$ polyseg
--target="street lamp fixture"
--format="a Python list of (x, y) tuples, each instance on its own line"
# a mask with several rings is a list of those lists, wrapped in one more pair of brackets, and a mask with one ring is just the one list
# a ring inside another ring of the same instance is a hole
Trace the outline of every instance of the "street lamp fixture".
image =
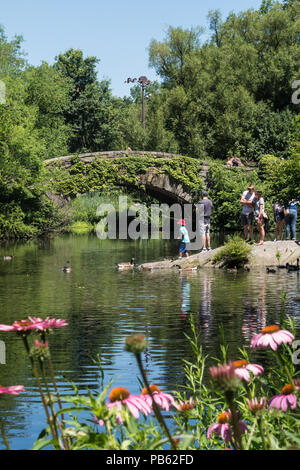
[(151, 83), (149, 79), (148, 81), (148, 78), (144, 76), (142, 76), (137, 79), (138, 78), (130, 78), (130, 77), (125, 80), (125, 83), (133, 83), (137, 82), (141, 87), (142, 91), (142, 124), (145, 131), (145, 88)]

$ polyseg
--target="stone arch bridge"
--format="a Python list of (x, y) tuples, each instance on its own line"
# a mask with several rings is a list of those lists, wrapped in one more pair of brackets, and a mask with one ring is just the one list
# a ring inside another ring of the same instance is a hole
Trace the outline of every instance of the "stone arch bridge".
[[(159, 200), (164, 202), (184, 204), (193, 202), (194, 196), (206, 187), (206, 180), (210, 163), (193, 158), (179, 155), (159, 152), (131, 151), (110, 151), (59, 157), (45, 160), (45, 164), (54, 176), (56, 193), (68, 197), (73, 197), (79, 194), (100, 189), (104, 186), (108, 187), (110, 182), (112, 186), (142, 188)], [(54, 170), (59, 168), (59, 174)]]

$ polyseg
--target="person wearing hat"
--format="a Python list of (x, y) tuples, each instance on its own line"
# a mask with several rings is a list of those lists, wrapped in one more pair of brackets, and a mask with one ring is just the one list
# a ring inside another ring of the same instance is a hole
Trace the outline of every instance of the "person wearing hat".
[(203, 240), (203, 246), (202, 251), (209, 251), (211, 250), (210, 243), (210, 218), (212, 214), (213, 208), (213, 204), (211, 200), (207, 197), (207, 191), (203, 190), (202, 193), (202, 200), (196, 205), (197, 209), (198, 210), (199, 210), (199, 206), (200, 204), (204, 206), (204, 217), (199, 223), (199, 230)]
[(255, 196), (254, 185), (250, 184), (248, 190), (243, 192), (242, 196), (240, 201), (243, 206), (241, 216), (244, 233), (244, 239), (247, 241), (252, 241), (253, 235), (254, 208), (253, 204), (253, 200)]
[(185, 221), (186, 220), (182, 219), (177, 222), (177, 225), (180, 225), (179, 232), (180, 245), (179, 248), (179, 259), (182, 259), (184, 253), (186, 257), (190, 256), (187, 248), (187, 244), (190, 243), (190, 240), (188, 232), (185, 226)]

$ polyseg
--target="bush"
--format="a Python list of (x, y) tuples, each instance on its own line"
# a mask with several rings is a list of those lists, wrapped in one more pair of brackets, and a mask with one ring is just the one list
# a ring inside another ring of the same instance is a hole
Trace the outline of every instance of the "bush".
[(221, 263), (221, 267), (230, 268), (240, 268), (244, 266), (249, 260), (251, 251), (251, 248), (244, 240), (237, 236), (234, 236), (222, 247), (214, 257), (213, 260), (214, 263)]

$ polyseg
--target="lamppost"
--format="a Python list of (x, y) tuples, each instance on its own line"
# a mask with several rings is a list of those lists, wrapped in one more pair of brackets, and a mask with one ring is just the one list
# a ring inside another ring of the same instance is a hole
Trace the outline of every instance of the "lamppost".
[(141, 87), (142, 91), (142, 122), (144, 130), (145, 130), (145, 87), (151, 83), (145, 76), (142, 76), (137, 79), (138, 78), (130, 78), (130, 77), (125, 80), (125, 83), (133, 83), (137, 81)]

